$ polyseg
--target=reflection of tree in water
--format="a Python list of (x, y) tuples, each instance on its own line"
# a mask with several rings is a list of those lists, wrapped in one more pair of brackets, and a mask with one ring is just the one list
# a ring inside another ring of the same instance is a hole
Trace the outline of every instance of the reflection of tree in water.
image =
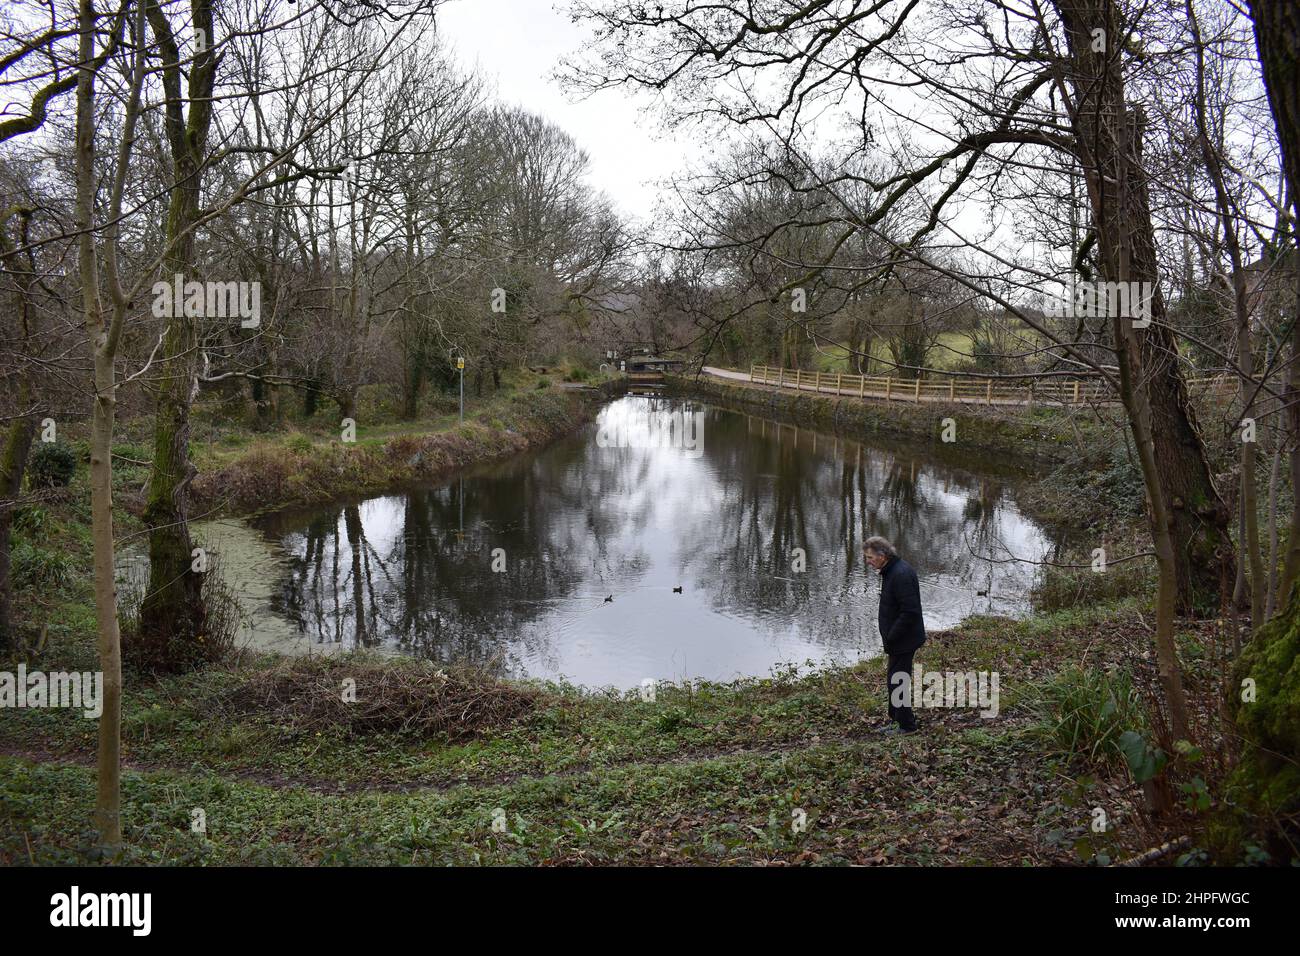
[[(699, 547), (707, 538), (702, 528), (693, 529), (682, 561), (725, 608), (752, 608), (777, 626), (793, 615), (823, 643), (835, 645), (860, 639), (864, 618), (865, 569), (860, 556), (861, 542), (874, 533), (890, 538), (936, 589), (989, 590), (991, 574), (1004, 576), (1003, 587), (1021, 589), (1029, 568), (991, 565), (975, 555), (1006, 557), (1003, 535), (1018, 523), (1003, 501), (1003, 483), (997, 478), (981, 477), (904, 452), (864, 446), (792, 426), (726, 413), (710, 418), (706, 451), (715, 471), (733, 478), (733, 493), (723, 496), (714, 523), (723, 529), (716, 547)], [(807, 553), (807, 571), (802, 575), (791, 570), (795, 547)], [(923, 594), (927, 604), (945, 595)]]
[[(933, 591), (922, 591), (928, 607), (958, 591), (988, 587), (992, 574), (1024, 591), (1017, 567), (978, 561), (971, 552), (996, 553), (1009, 533), (1037, 558), (1046, 544), (1005, 500), (1003, 482), (936, 459), (936, 452), (873, 447), (732, 412), (704, 408), (703, 457), (662, 449), (599, 446), (596, 431), (626, 416), (664, 414), (680, 408), (673, 400), (641, 399), (615, 403), (605, 408), (597, 425), (511, 463), (474, 470), (451, 484), (265, 521), (291, 557), (280, 602), (315, 643), (362, 647), (388, 645), (415, 656), (523, 672), (523, 661), (547, 661), (570, 646), (607, 594), (639, 590), (649, 572), (707, 594), (706, 605), (776, 637), (796, 631), (824, 649), (861, 649), (864, 635), (874, 635), (874, 608), (859, 550), (866, 535), (882, 534), (896, 542)], [(707, 640), (709, 619), (680, 622)], [(791, 566), (797, 547), (806, 554), (807, 570), (798, 574)], [(492, 571), (495, 548), (504, 549), (505, 571)]]
[[(544, 476), (536, 474), (536, 464), (495, 469), (473, 480), (329, 509), (314, 516), (303, 530), (284, 536), (290, 571), (281, 589), (282, 606), (316, 642), (369, 648), (386, 643), (414, 656), (501, 668), (514, 662), (502, 659), (501, 634), (519, 638), (524, 648), (543, 638), (530, 625), (554, 602), (571, 594), (602, 560), (595, 545), (604, 538), (598, 529), (605, 519), (594, 513), (581, 525), (568, 520), (569, 509), (547, 505), (582, 493), (574, 484), (582, 478), (579, 459), (563, 462)], [(493, 549), (504, 549), (504, 571), (493, 571)], [(292, 515), (267, 523), (275, 533), (294, 522)], [(627, 561), (615, 573), (628, 574)]]

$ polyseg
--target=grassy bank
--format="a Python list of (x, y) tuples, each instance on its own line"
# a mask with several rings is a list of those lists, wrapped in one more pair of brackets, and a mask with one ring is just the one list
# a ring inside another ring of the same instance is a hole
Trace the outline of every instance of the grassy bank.
[[(1137, 811), (1141, 794), (1104, 746), (1094, 760), (1063, 746), (1043, 705), (1046, 691), (1066, 668), (1131, 666), (1139, 686), (1155, 679), (1145, 659), (1148, 640), (1138, 608), (1117, 605), (1017, 622), (983, 618), (934, 636), (917, 658), (925, 669), (1000, 671), (1002, 700), (996, 718), (960, 709), (923, 711), (925, 734), (899, 740), (874, 735), (883, 720), (882, 677), (875, 662), (812, 674), (787, 673), (725, 685), (660, 686), (654, 700), (546, 685), (503, 684), (410, 662), (384, 665), (359, 657), (295, 662), (249, 660), (160, 681), (134, 680), (126, 695), (124, 811), (132, 861), (151, 863), (767, 863), (1063, 864), (1122, 859), (1190, 823), (1180, 818), (1154, 832)], [(0, 730), (0, 863), (68, 863), (91, 858), (85, 820), (93, 799), (93, 722), (64, 710), (13, 712)], [(1205, 632), (1181, 634), (1193, 695), (1208, 695), (1215, 671)], [(1103, 836), (1090, 832), (1093, 806), (1105, 806), (1113, 827)], [(355, 710), (334, 703), (345, 678), (358, 682)], [(451, 726), (439, 721), (450, 709), (470, 715)], [(193, 833), (194, 810), (202, 810), (207, 832)]]
[(407, 483), (431, 481), (467, 466), (517, 454), (569, 433), (588, 420), (610, 393), (607, 388), (577, 389), (553, 387), (539, 381), (540, 388), (514, 389), (473, 406), (463, 425), (454, 411), (411, 422), (383, 422), (370, 426), (358, 423), (354, 436), (346, 436), (336, 424), (328, 431), (291, 430), (241, 443), (232, 440), (200, 451), (196, 458), (199, 474), (192, 486), (195, 512), (240, 514), (258, 510), (333, 501), (345, 496), (381, 492)]
[[(668, 377), (670, 391), (690, 395), (724, 406), (856, 437), (901, 438), (911, 442), (932, 443), (936, 454), (952, 457), (976, 451), (982, 454), (1010, 453), (1022, 462), (1062, 462), (1076, 457), (1095, 445), (1105, 428), (1048, 405), (1027, 410), (1008, 407), (961, 404), (885, 402), (772, 388), (739, 382), (726, 382), (703, 378)], [(947, 418), (955, 420), (954, 442), (943, 442), (942, 436)]]

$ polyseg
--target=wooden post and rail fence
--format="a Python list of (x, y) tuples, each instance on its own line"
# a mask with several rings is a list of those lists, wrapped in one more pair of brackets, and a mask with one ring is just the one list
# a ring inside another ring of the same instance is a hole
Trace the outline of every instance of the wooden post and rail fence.
[[(756, 365), (751, 365), (750, 382), (821, 393), (919, 403), (926, 402), (1032, 406), (1036, 403), (1065, 406), (1118, 402), (1118, 396), (1102, 380), (1059, 377), (1033, 379), (985, 378), (937, 373), (932, 377), (870, 376), (836, 372), (816, 372)], [(1228, 376), (1188, 379), (1188, 386), (1222, 395), (1236, 393), (1238, 381)]]

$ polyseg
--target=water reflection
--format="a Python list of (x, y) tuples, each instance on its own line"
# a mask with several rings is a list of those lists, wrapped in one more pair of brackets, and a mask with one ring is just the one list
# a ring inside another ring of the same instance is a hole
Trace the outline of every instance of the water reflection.
[[(569, 679), (579, 684), (633, 687), (646, 678), (729, 677), (767, 673), (777, 663), (854, 659), (880, 651), (874, 622), (878, 583), (862, 565), (859, 542), (875, 532), (892, 538), (920, 572), (928, 627), (945, 627), (976, 611), (1011, 614), (1023, 609), (1034, 571), (1023, 564), (982, 561), (976, 555), (1042, 557), (1052, 545), (1043, 531), (1018, 513), (990, 464), (973, 471), (897, 448), (869, 446), (729, 411), (662, 398), (628, 396), (605, 407), (595, 423), (537, 453), (470, 472), (446, 485), (262, 519), (258, 527), (279, 541), (288, 559), (274, 606), (298, 625), (301, 641), (320, 646), (377, 648), (447, 662), (471, 662), (509, 674)], [(631, 432), (647, 416), (702, 412), (702, 449), (640, 443), (608, 448), (608, 436)]]

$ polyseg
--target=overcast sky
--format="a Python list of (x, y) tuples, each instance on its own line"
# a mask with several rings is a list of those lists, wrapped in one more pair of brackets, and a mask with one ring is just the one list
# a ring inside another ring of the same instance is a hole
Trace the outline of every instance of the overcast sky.
[[(656, 183), (713, 152), (711, 145), (685, 131), (664, 132), (655, 116), (643, 112), (647, 100), (624, 89), (607, 91), (581, 101), (574, 101), (551, 76), (564, 58), (580, 52), (588, 40), (587, 28), (570, 22), (561, 0), (454, 0), (439, 9), (437, 25), (443, 42), (451, 48), (465, 68), (477, 67), (504, 102), (516, 104), (547, 118), (568, 132), (591, 157), (590, 182), (610, 196), (625, 215), (635, 216), (648, 223), (661, 192)], [(985, 207), (965, 202), (949, 208), (949, 218), (969, 240), (993, 227), (983, 221)], [(1004, 251), (1014, 255), (1029, 254), (1013, 240)], [(998, 243), (1011, 241), (1003, 222)], [(891, 98), (896, 105), (906, 94), (895, 93)]]
[(575, 24), (549, 0), (457, 0), (441, 8), (438, 21), (442, 38), (455, 50), (464, 66), (477, 66), (488, 80), (495, 83), (500, 100), (524, 107), (547, 118), (566, 130), (591, 157), (591, 182), (609, 195), (625, 213), (648, 219), (658, 193), (653, 183), (681, 166), (687, 150), (665, 135), (658, 135), (657, 123), (639, 113), (638, 104), (621, 91), (606, 92), (581, 102), (572, 102), (550, 75), (564, 57), (582, 49), (586, 30)]

